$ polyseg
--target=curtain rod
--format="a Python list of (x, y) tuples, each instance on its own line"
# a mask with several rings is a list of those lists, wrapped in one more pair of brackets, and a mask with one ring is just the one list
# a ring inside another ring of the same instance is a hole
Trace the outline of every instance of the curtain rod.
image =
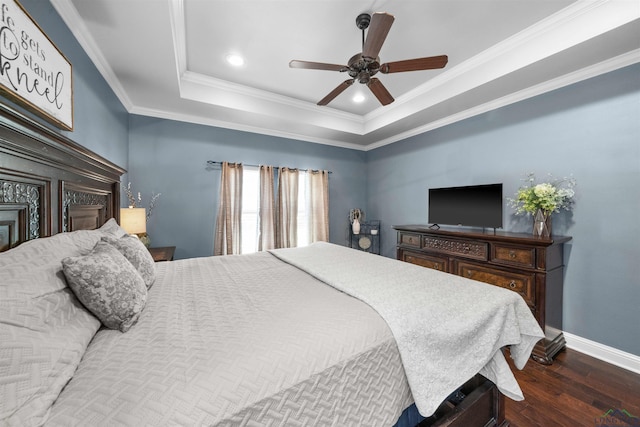
[[(224, 162), (209, 160), (207, 162), (208, 165), (221, 164)], [(258, 167), (263, 166), (265, 165), (260, 165), (248, 164), (242, 163), (243, 165), (251, 167)], [(296, 169), (300, 171), (309, 171), (309, 169), (291, 168), (288, 169)], [(278, 169), (282, 168), (284, 167), (281, 167), (275, 166), (273, 167)], [(330, 174), (333, 172), (331, 171), (326, 171)]]

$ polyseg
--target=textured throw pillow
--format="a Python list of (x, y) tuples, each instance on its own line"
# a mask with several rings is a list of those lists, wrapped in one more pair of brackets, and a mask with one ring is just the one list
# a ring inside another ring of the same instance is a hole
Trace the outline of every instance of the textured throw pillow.
[(128, 234), (124, 229), (120, 227), (114, 218), (111, 218), (101, 226), (99, 230), (106, 234), (115, 236), (117, 239)]
[(101, 238), (103, 241), (115, 247), (136, 269), (144, 281), (147, 288), (150, 288), (155, 281), (156, 275), (155, 263), (149, 251), (139, 239), (134, 236), (126, 235), (118, 239), (109, 236)]
[(147, 289), (143, 280), (131, 263), (114, 247), (105, 242), (98, 242), (92, 251), (87, 255), (75, 257), (69, 257), (62, 260), (63, 270), (69, 286), (80, 301), (90, 311), (107, 327), (125, 332), (136, 323), (145, 305), (147, 296)]

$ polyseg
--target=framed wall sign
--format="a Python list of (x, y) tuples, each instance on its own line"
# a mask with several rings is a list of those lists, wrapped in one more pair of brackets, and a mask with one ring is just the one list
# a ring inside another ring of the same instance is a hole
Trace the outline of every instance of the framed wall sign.
[(72, 65), (52, 42), (22, 6), (15, 0), (0, 0), (0, 93), (15, 102), (60, 128), (71, 131), (73, 127), (73, 96)]

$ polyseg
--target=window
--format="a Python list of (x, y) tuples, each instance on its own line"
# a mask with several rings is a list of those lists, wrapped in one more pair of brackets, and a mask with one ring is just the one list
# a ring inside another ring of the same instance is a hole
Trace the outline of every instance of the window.
[(259, 207), (259, 173), (258, 168), (245, 166), (243, 169), (242, 202), (241, 228), (242, 234), (241, 254), (252, 253), (257, 252), (258, 219)]
[[(258, 168), (245, 166), (243, 170), (243, 186), (242, 209), (241, 223), (242, 231), (242, 240), (241, 253), (245, 254), (257, 252), (257, 241), (259, 230), (259, 173)], [(297, 227), (297, 247), (308, 246), (310, 242), (309, 221), (309, 205), (307, 197), (309, 187), (308, 174), (300, 170), (298, 180), (298, 204)]]
[[(276, 168), (272, 166), (252, 167), (234, 163), (222, 162), (222, 176), (220, 190), (220, 203), (217, 215), (214, 248), (214, 255), (245, 254), (276, 247), (306, 246), (315, 241), (329, 241), (328, 190), (328, 171), (302, 171)], [(278, 185), (282, 185), (283, 192), (276, 191)], [(276, 204), (281, 204), (280, 209), (277, 213)], [(298, 185), (297, 192), (294, 185)]]
[(297, 246), (300, 247), (309, 245), (310, 236), (309, 229), (309, 217), (308, 212), (309, 208), (308, 197), (308, 174), (304, 171), (299, 171), (298, 198), (298, 206), (297, 229)]

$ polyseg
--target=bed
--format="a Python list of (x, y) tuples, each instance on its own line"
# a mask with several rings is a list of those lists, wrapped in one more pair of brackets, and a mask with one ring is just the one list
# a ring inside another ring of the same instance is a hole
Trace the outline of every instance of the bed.
[[(491, 286), (327, 243), (242, 256), (208, 257), (153, 264), (150, 269), (138, 247), (139, 262), (118, 250), (118, 242), (137, 247), (118, 225), (120, 175), (125, 171), (28, 118), (2, 107), (0, 114), (0, 369), (0, 425), (200, 425), (217, 426), (300, 425), (367, 426), (452, 425), (465, 426), (506, 425), (503, 393), (517, 399), (523, 397), (500, 349), (508, 345), (517, 366), (522, 367), (542, 332), (519, 295)], [(117, 283), (132, 283), (133, 297), (117, 300), (135, 313), (135, 318), (109, 325), (76, 288), (76, 277), (86, 278), (92, 262), (107, 254), (122, 268)]]

